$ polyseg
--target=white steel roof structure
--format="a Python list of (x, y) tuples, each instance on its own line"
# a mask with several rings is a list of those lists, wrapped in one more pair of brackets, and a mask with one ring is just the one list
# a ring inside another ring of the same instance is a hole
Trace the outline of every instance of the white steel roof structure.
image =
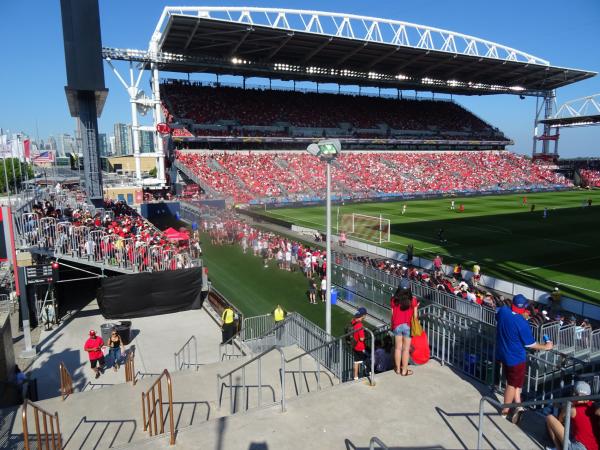
[(237, 7), (165, 7), (152, 36), (148, 51), (103, 48), (104, 58), (156, 63), (160, 70), (189, 73), (198, 72), (321, 82), (476, 95), (504, 93), (542, 96), (553, 89), (594, 76), (594, 72), (552, 66), (548, 61), (519, 50), (465, 34), (400, 21), (339, 13), (271, 8)]
[(568, 101), (561, 105), (553, 116), (540, 122), (550, 125), (552, 127), (572, 127), (579, 126), (600, 125), (600, 94), (588, 96)]

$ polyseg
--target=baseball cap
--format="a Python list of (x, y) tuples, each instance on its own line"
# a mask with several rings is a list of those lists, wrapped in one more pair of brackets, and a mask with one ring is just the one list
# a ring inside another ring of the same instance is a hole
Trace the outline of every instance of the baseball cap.
[(367, 313), (367, 309), (364, 307), (360, 307), (355, 314), (354, 317), (358, 318), (359, 317), (365, 316)]
[(528, 305), (529, 307), (529, 302), (525, 296), (521, 294), (518, 294), (513, 297), (512, 306), (512, 310), (518, 314), (522, 314), (526, 312)]
[(590, 386), (587, 382), (583, 381), (577, 381), (574, 386), (573, 390), (575, 395), (580, 396), (587, 396), (591, 395), (591, 390)]
[(408, 279), (404, 278), (400, 281), (399, 288), (403, 290), (406, 290), (410, 289), (410, 283)]
[(95, 329), (94, 331), (93, 329), (89, 331), (89, 336), (95, 336), (96, 334)]

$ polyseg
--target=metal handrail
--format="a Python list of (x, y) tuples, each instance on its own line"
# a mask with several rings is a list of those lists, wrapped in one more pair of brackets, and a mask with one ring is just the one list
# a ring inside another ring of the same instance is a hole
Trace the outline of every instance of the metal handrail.
[[(149, 430), (150, 436), (159, 434), (156, 411), (156, 404), (158, 400), (158, 406), (160, 415), (160, 434), (164, 434), (164, 421), (165, 417), (163, 411), (162, 381), (163, 377), (167, 380), (168, 408), (170, 439), (170, 445), (175, 445), (175, 434), (172, 386), (172, 380), (170, 374), (166, 368), (146, 392), (142, 392), (142, 406), (144, 431)], [(158, 398), (156, 396), (156, 391), (158, 391)]]
[(134, 350), (130, 349), (127, 353), (125, 361), (125, 382), (131, 382), (134, 387), (137, 381), (136, 377), (134, 361)]
[[(339, 342), (339, 348), (341, 353), (343, 343), (342, 339), (362, 329), (368, 332), (371, 336), (371, 374), (369, 378), (370, 384), (371, 386), (375, 386), (375, 377), (374, 364), (375, 356), (374, 351), (375, 343), (375, 339), (373, 331), (363, 325), (361, 329), (353, 330), (320, 345), (301, 354), (285, 360), (286, 364), (290, 363), (325, 347), (334, 344), (335, 342)], [(320, 389), (320, 363), (316, 357), (317, 367), (318, 389)], [(341, 382), (341, 374), (338, 374)], [(300, 372), (301, 370), (301, 361), (300, 364)]]
[(571, 415), (571, 402), (576, 401), (594, 401), (600, 399), (600, 394), (596, 394), (598, 395), (565, 397), (533, 401), (528, 401), (520, 403), (501, 403), (497, 400), (489, 396), (482, 396), (479, 406), (478, 433), (477, 444), (477, 450), (482, 449), (483, 431), (484, 407), (486, 402), (499, 409), (513, 408), (520, 407), (539, 406), (551, 403), (567, 403), (567, 409), (565, 417), (563, 448), (563, 450), (568, 450)]
[[(22, 428), (24, 440), (24, 450), (30, 450), (27, 415), (27, 407), (30, 406), (33, 408), (35, 416), (35, 424), (37, 445), (37, 449), (45, 448), (46, 450), (50, 450), (50, 438), (51, 440), (53, 450), (62, 450), (62, 441), (58, 413), (51, 414), (28, 399), (24, 399), (22, 407)], [(40, 431), (40, 422), (39, 413), (42, 412), (43, 426), (44, 447), (42, 447), (42, 434)], [(50, 434), (48, 431), (48, 417), (50, 424)]]
[[(222, 361), (224, 356), (228, 356), (227, 349), (226, 351), (227, 346), (232, 346), (233, 348), (236, 338), (241, 337), (244, 330), (243, 328), (240, 330), (224, 343), (220, 343), (219, 346), (219, 361)], [(244, 355), (228, 355), (231, 356), (246, 356)]]
[(371, 450), (375, 450), (375, 445), (384, 450), (389, 450), (388, 446), (382, 442), (379, 438), (375, 437), (370, 438), (369, 449)]
[[(198, 371), (198, 355), (197, 340), (195, 336), (196, 335), (192, 335), (178, 351), (174, 353), (174, 362), (176, 371), (181, 370), (185, 365), (189, 369), (191, 365), (191, 349), (189, 345), (193, 340), (194, 346), (194, 365)], [(186, 352), (187, 354), (187, 364), (186, 361)]]
[(73, 387), (72, 378), (63, 361), (59, 364), (60, 386), (60, 391), (63, 402), (70, 394), (74, 393), (73, 392)]
[[(222, 401), (220, 393), (222, 380), (228, 377), (230, 394), (230, 412), (234, 414), (234, 403), (232, 377), (233, 373), (242, 370), (242, 389), (247, 392), (248, 387), (246, 386), (245, 379), (245, 367), (258, 360), (258, 406), (260, 407), (262, 403), (262, 365), (261, 363), (262, 357), (275, 350), (280, 353), (282, 374), (281, 379), (281, 404), (282, 412), (285, 412), (285, 356), (282, 350), (277, 346), (273, 346), (252, 358), (236, 368), (224, 374), (217, 374), (217, 387), (218, 407), (220, 408), (222, 404)], [(248, 408), (248, 396), (245, 394), (246, 402), (246, 411)]]

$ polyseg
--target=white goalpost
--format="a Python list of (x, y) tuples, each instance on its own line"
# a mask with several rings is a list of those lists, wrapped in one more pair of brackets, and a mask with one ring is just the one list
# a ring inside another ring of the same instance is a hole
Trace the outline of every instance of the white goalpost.
[(338, 232), (345, 231), (348, 236), (358, 239), (377, 243), (390, 242), (390, 220), (386, 219), (381, 216), (372, 216), (363, 214), (353, 213), (351, 214), (344, 214), (338, 224)]

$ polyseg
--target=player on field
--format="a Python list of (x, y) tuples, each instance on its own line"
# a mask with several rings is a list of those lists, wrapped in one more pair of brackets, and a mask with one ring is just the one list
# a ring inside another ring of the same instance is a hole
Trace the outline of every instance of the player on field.
[(455, 200), (452, 200), (451, 203), (450, 210), (455, 210)]
[(440, 228), (438, 231), (438, 240), (443, 243), (447, 242), (447, 241), (444, 236), (444, 228)]
[(464, 212), (465, 209), (464, 204), (460, 204), (459, 207), (459, 212), (462, 212), (460, 213)]
[(407, 207), (407, 206), (408, 205), (404, 204), (403, 203), (402, 212), (401, 214), (404, 215), (406, 211)]
[(546, 219), (548, 216), (548, 209), (546, 206), (543, 211), (543, 219)]
[(528, 197), (524, 196), (522, 198), (522, 205), (525, 206), (527, 205), (527, 198)]

